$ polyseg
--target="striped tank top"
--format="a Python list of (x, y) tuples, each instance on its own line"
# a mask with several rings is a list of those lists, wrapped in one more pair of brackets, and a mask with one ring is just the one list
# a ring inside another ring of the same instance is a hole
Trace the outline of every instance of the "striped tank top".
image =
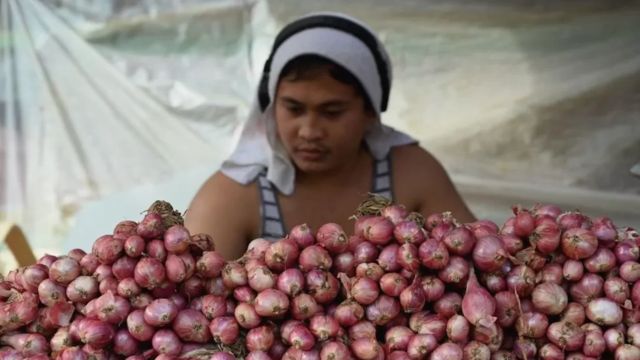
[[(266, 178), (266, 169), (258, 177), (258, 184), (261, 202), (260, 206), (262, 233), (262, 238), (269, 240), (277, 240), (283, 238), (286, 234), (287, 230), (284, 223), (276, 194), (276, 190), (272, 183)], [(391, 171), (391, 152), (387, 157), (383, 159), (375, 161), (373, 168), (373, 177), (371, 193), (377, 194), (386, 197), (393, 202), (392, 180)]]

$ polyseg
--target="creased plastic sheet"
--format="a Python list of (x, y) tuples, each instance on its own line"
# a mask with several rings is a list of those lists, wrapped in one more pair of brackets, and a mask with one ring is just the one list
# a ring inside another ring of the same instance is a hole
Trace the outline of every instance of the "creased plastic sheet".
[[(4, 109), (0, 163), (3, 169), (1, 204), (4, 214), (41, 231), (35, 239), (56, 238), (55, 248), (85, 247), (123, 217), (138, 217), (144, 205), (156, 198), (166, 198), (183, 210), (201, 182), (214, 171), (229, 149), (233, 132), (246, 115), (262, 65), (277, 30), (294, 17), (316, 10), (342, 11), (363, 19), (379, 32), (394, 62), (394, 86), (389, 110), (383, 121), (416, 135), (443, 163), (477, 216), (503, 221), (512, 203), (554, 202), (568, 209), (579, 208), (591, 215), (611, 215), (618, 225), (640, 225), (640, 180), (629, 172), (640, 158), (640, 2), (574, 1), (416, 1), (351, 0), (160, 1), (72, 0), (50, 1), (3, 1), (2, 26), (9, 39), (2, 47), (3, 84), (0, 96)], [(151, 144), (143, 142), (148, 138), (159, 139)]]

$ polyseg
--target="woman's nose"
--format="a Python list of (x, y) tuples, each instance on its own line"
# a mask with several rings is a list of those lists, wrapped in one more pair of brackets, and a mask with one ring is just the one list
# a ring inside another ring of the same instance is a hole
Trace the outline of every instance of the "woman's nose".
[(298, 133), (299, 137), (303, 139), (308, 141), (315, 140), (322, 138), (324, 132), (317, 116), (313, 114), (308, 114), (303, 120)]

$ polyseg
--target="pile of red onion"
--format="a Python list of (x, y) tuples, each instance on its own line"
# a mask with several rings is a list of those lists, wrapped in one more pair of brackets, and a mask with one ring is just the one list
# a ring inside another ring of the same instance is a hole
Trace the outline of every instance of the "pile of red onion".
[(242, 259), (226, 262), (215, 250), (210, 236), (189, 234), (174, 210), (149, 211), (140, 222), (121, 221), (112, 233), (97, 238), (90, 253), (76, 249), (63, 256), (46, 255), (34, 265), (11, 271), (0, 284), (0, 360), (7, 359), (285, 359), (430, 359), (434, 360), (581, 359), (640, 359), (640, 236), (632, 228), (616, 228), (609, 218), (590, 218), (578, 212), (564, 212), (556, 206), (538, 205), (530, 209), (515, 207), (512, 216), (500, 227), (487, 220), (461, 225), (449, 213), (433, 214), (425, 220), (399, 205), (386, 204), (358, 211), (352, 235), (332, 222), (314, 231), (304, 224), (294, 227), (288, 237), (275, 242), (254, 239)]

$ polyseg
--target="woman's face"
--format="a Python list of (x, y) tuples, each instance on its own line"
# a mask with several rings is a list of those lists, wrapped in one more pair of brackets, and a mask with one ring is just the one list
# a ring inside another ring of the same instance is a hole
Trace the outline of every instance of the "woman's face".
[(293, 162), (300, 171), (308, 173), (319, 173), (338, 169), (356, 157), (360, 149), (365, 132), (375, 122), (375, 114), (365, 110), (364, 100), (354, 86), (340, 82), (332, 78), (328, 68), (319, 69), (313, 76), (293, 80), (283, 76), (278, 85), (275, 106), (275, 115), (278, 135)]

